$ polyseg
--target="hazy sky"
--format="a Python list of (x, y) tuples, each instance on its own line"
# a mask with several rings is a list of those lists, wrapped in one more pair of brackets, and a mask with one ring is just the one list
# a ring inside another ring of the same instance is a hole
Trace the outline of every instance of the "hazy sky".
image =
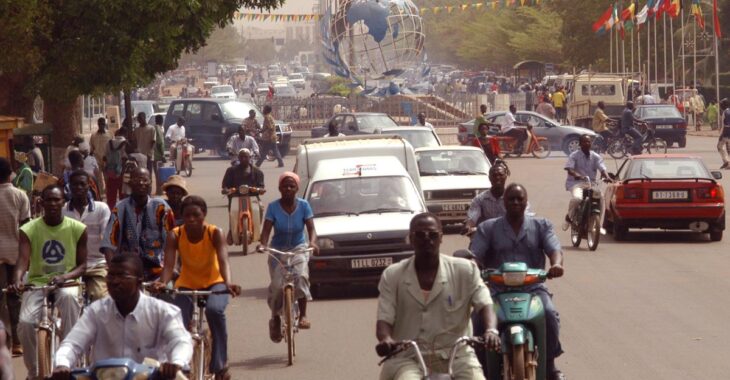
[[(286, 0), (285, 4), (280, 8), (272, 12), (274, 14), (278, 13), (291, 14), (307, 14), (311, 13), (315, 0)], [(242, 9), (243, 12), (255, 12), (251, 10)]]

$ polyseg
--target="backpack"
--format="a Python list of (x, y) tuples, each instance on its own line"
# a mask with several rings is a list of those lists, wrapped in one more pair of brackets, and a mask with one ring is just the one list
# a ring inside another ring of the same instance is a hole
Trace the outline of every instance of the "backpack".
[(108, 147), (106, 155), (106, 170), (113, 171), (115, 175), (119, 176), (122, 172), (123, 167), (122, 160), (122, 150), (125, 144), (120, 144), (118, 148), (114, 149), (111, 139), (108, 143)]

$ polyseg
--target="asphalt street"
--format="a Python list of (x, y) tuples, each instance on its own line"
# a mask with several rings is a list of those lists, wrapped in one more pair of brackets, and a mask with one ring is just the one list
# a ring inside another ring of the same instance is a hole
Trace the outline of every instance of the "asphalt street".
[[(730, 366), (727, 356), (730, 331), (724, 329), (730, 307), (723, 295), (730, 269), (728, 239), (712, 244), (707, 236), (688, 232), (632, 231), (627, 242), (615, 242), (610, 235), (603, 236), (597, 251), (589, 252), (584, 242), (580, 248), (571, 248), (568, 233), (559, 229), (569, 199), (564, 187), (565, 175), (563, 168), (566, 157), (555, 154), (547, 159), (522, 158), (509, 160), (512, 174), (508, 182), (520, 182), (527, 188), (531, 206), (536, 213), (553, 221), (564, 246), (566, 275), (548, 283), (561, 316), (564, 354), (557, 363), (569, 379), (649, 379), (727, 378)], [(377, 293), (374, 287), (325, 289), (325, 299), (313, 301), (308, 308), (313, 329), (297, 334), (297, 355), (293, 366), (286, 365), (286, 344), (273, 344), (268, 337), (269, 311), (266, 302), (268, 275), (263, 254), (241, 256), (240, 248), (230, 247), (234, 281), (243, 287), (243, 295), (231, 302), (227, 310), (229, 337), (229, 362), (234, 379), (374, 379), (379, 375), (378, 358), (374, 352)], [(209, 206), (208, 222), (227, 228), (226, 199), (219, 195), (220, 182), (229, 161), (202, 159), (194, 161), (194, 172), (188, 182), (190, 193), (204, 196)], [(715, 149), (716, 137), (689, 137), (687, 148), (670, 152), (697, 154), (712, 168), (718, 168), (721, 162)], [(272, 161), (263, 164), (268, 192), (263, 198), (267, 203), (278, 197), (276, 182), (281, 171)], [(467, 238), (450, 233), (444, 239), (441, 252), (450, 253), (467, 245)], [(25, 375), (22, 361), (16, 357), (14, 364), (20, 379)], [(615, 171), (619, 163), (607, 157), (608, 171)], [(293, 155), (285, 159), (287, 170), (294, 166)], [(730, 178), (721, 181), (726, 189), (730, 189)]]

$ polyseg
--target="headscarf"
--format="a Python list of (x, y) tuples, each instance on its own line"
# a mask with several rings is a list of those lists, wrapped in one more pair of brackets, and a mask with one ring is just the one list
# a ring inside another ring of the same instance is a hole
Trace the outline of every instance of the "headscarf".
[(300, 180), (299, 176), (295, 173), (290, 171), (287, 171), (282, 173), (279, 177), (278, 184), (281, 185), (283, 181), (287, 178), (292, 178), (295, 182), (298, 188), (300, 185)]

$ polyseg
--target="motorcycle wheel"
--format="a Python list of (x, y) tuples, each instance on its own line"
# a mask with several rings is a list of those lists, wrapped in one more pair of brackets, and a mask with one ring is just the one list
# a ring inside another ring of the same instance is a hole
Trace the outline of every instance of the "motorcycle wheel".
[(538, 146), (534, 147), (531, 153), (536, 158), (542, 159), (547, 158), (550, 154), (551, 153), (550, 146), (549, 142), (546, 140), (541, 140), (543, 141), (538, 141)]
[(586, 238), (589, 250), (594, 251), (596, 250), (599, 244), (600, 236), (601, 225), (600, 218), (600, 214), (591, 214), (589, 220), (588, 229)]
[(37, 369), (39, 378), (43, 379), (51, 375), (52, 370), (51, 361), (51, 355), (54, 355), (51, 351), (51, 336), (48, 330), (40, 329), (37, 332), (37, 357), (38, 367)]
[(242, 254), (247, 257), (248, 251), (249, 240), (248, 231), (248, 218), (244, 217), (241, 220), (241, 234), (240, 234), (242, 249)]
[(191, 177), (193, 169), (192, 166), (192, 162), (191, 164), (190, 158), (186, 158), (183, 163), (183, 167), (187, 177)]
[(512, 346), (511, 370), (513, 380), (526, 380), (525, 373), (526, 364), (525, 359), (525, 345)]
[(665, 154), (667, 151), (667, 145), (666, 141), (660, 138), (655, 138), (650, 142), (649, 142), (646, 148), (647, 152), (651, 154), (654, 153), (658, 153)]
[(571, 224), (571, 242), (574, 248), (575, 247), (579, 247), (582, 240), (580, 229), (575, 226)]
[(622, 141), (619, 139), (618, 140), (614, 140), (607, 148), (607, 152), (612, 158), (616, 159), (620, 159), (626, 156), (626, 150), (624, 146)]

